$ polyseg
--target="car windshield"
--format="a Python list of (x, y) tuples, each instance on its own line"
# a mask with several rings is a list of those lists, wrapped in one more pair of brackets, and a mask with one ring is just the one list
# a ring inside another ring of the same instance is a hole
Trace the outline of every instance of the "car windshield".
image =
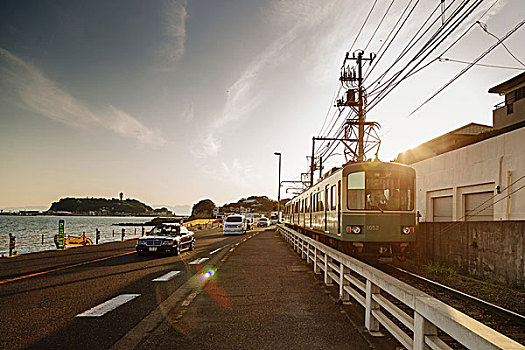
[(158, 226), (151, 230), (148, 234), (148, 235), (161, 236), (175, 236), (180, 234), (180, 226)]
[(242, 217), (234, 216), (236, 217), (228, 217), (226, 220), (226, 222), (242, 222)]

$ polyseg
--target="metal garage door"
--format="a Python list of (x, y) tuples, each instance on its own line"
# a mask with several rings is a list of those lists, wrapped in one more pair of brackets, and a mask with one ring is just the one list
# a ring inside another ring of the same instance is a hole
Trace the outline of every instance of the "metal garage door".
[(452, 221), (452, 196), (442, 197), (432, 198), (433, 212), (433, 222), (445, 222)]
[(465, 197), (465, 221), (492, 221), (494, 216), (493, 213), (493, 192), (480, 192), (482, 193), (466, 194)]

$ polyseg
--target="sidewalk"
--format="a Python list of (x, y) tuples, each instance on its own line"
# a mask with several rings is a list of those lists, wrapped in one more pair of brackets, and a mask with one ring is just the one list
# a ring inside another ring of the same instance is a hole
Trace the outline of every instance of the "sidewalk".
[(219, 268), (213, 278), (198, 295), (188, 298), (179, 306), (171, 310), (165, 321), (146, 337), (137, 348), (144, 349), (175, 348), (190, 349), (366, 349), (371, 347), (369, 342), (340, 310), (339, 306), (330, 299), (314, 278), (309, 267), (305, 266), (288, 248), (285, 242), (273, 231), (264, 231), (239, 245)]

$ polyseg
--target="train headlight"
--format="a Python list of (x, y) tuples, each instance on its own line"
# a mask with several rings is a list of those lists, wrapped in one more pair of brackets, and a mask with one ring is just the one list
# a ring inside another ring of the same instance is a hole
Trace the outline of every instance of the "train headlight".
[(347, 226), (347, 233), (359, 234), (363, 231), (362, 230), (361, 226), (357, 225), (352, 225), (354, 226)]
[(411, 234), (415, 232), (415, 230), (413, 226), (403, 226), (402, 229), (402, 233), (406, 235), (407, 235)]

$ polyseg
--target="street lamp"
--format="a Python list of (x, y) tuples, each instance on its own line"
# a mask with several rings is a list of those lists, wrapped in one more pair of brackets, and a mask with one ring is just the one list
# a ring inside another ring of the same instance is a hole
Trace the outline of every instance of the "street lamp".
[(280, 195), (281, 179), (280, 181), (281, 175), (281, 153), (277, 152), (274, 152), (274, 155), (277, 155), (279, 158), (279, 164), (278, 183), (278, 222), (280, 222), (280, 217), (281, 219), (280, 212)]

